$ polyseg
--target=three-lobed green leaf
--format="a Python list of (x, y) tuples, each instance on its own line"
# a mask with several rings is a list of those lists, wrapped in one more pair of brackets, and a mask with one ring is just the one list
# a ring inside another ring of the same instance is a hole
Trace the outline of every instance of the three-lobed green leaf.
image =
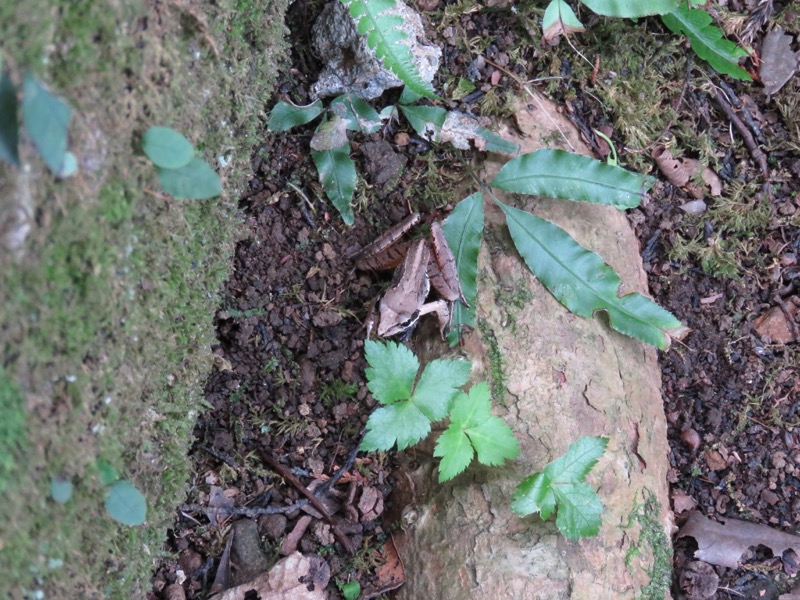
[(390, 450), (396, 443), (399, 451), (418, 442), (429, 434), (432, 422), (440, 420), (446, 416), (452, 399), (468, 378), (471, 366), (467, 360), (434, 360), (428, 364), (415, 384), (420, 363), (410, 350), (394, 342), (379, 342), (368, 340), (365, 344), (365, 352), (369, 367), (366, 371), (369, 389), (378, 402), (384, 405), (373, 412), (367, 423), (367, 432), (360, 446), (365, 450)]
[(556, 526), (563, 535), (571, 540), (596, 535), (600, 527), (603, 508), (597, 493), (584, 479), (605, 451), (609, 438), (584, 436), (570, 445), (566, 454), (548, 464), (543, 471), (527, 478), (518, 485), (513, 496), (512, 509), (523, 517), (538, 511), (543, 520), (548, 519), (557, 507)]
[(581, 155), (553, 149), (542, 149), (513, 159), (505, 164), (489, 185), (517, 193), (547, 196), (554, 198), (610, 205), (622, 209), (637, 207), (651, 180), (642, 175)]
[(702, 59), (708, 62), (716, 71), (740, 80), (751, 81), (752, 79), (748, 72), (738, 65), (739, 58), (747, 57), (748, 53), (733, 42), (724, 38), (723, 33), (720, 29), (712, 25), (712, 18), (705, 10), (690, 8), (686, 2), (682, 2), (674, 11), (661, 17), (665, 25), (674, 33), (686, 35), (695, 53)]
[(489, 466), (501, 465), (505, 460), (515, 458), (519, 453), (519, 444), (509, 427), (499, 418), (491, 414), (491, 406), (489, 386), (485, 381), (472, 386), (468, 394), (461, 392), (454, 398), (450, 415), (450, 425), (437, 440), (434, 455), (442, 459), (439, 466), (439, 482), (450, 480), (468, 467), (476, 452), (479, 463)]
[(23, 85), (22, 116), (25, 127), (41, 157), (52, 173), (56, 174), (60, 172), (67, 149), (67, 136), (71, 110), (69, 106), (48, 90), (31, 74), (25, 74)]
[(634, 337), (659, 348), (666, 349), (670, 344), (669, 332), (677, 329), (682, 325), (673, 315), (639, 293), (633, 293), (619, 297), (620, 278), (600, 257), (577, 244), (568, 233), (552, 223), (521, 210), (498, 203), (505, 214), (510, 233), (517, 249), (530, 269), (552, 294), (572, 312), (584, 317), (591, 317), (596, 311), (605, 310), (608, 314), (611, 326), (623, 334)]

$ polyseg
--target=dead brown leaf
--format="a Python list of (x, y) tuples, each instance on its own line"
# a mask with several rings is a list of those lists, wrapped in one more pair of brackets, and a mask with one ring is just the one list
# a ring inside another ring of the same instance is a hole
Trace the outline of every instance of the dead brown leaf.
[(211, 600), (243, 600), (256, 597), (262, 600), (324, 600), (326, 596), (325, 589), (330, 578), (330, 569), (323, 559), (315, 556), (307, 557), (295, 551), (290, 555), (278, 561), (270, 571), (259, 576), (249, 582), (230, 589), (217, 596), (213, 596)]
[[(713, 196), (720, 196), (722, 189), (721, 180), (709, 167), (703, 167), (699, 160), (686, 158), (676, 159), (671, 154), (664, 146), (658, 146), (652, 151), (651, 155), (659, 169), (672, 184), (684, 190), (696, 199), (702, 199), (707, 191)], [(704, 185), (697, 184), (698, 179), (702, 181)]]
[(715, 565), (736, 568), (742, 555), (748, 548), (760, 545), (770, 548), (775, 556), (782, 556), (785, 551), (790, 548), (796, 552), (800, 549), (800, 536), (788, 534), (765, 526), (734, 519), (722, 519), (723, 523), (717, 523), (695, 511), (679, 533), (678, 537), (692, 536), (697, 542), (698, 548), (694, 555), (698, 559)]
[(800, 54), (792, 51), (792, 36), (785, 33), (781, 28), (777, 27), (766, 36), (762, 47), (760, 69), (759, 73), (764, 87), (764, 92), (769, 96), (779, 91), (797, 71)]

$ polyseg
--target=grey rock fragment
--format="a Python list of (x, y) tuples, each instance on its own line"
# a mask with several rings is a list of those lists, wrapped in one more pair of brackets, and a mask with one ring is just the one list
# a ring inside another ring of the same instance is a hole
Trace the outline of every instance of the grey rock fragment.
[[(367, 44), (365, 37), (358, 33), (355, 22), (350, 16), (346, 7), (337, 0), (328, 4), (312, 28), (313, 44), (318, 56), (327, 62), (317, 82), (312, 86), (311, 94), (314, 99), (345, 94), (353, 94), (366, 100), (378, 98), (385, 90), (402, 86), (402, 81), (384, 66)], [(397, 6), (389, 12), (400, 17), (403, 23), (401, 27), (407, 34), (415, 65), (423, 80), (431, 82), (439, 66), (442, 52), (438, 46), (424, 44), (425, 35), (420, 16), (401, 0), (397, 0)]]

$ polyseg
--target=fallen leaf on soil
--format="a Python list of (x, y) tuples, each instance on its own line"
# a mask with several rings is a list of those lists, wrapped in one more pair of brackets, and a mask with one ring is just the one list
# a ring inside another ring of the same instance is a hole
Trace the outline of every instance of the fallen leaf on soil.
[(707, 465), (710, 470), (715, 471), (719, 471), (728, 467), (727, 462), (723, 456), (718, 451), (714, 450), (707, 450), (705, 453), (705, 460)]
[[(797, 337), (795, 331), (781, 307), (777, 306), (771, 308), (763, 315), (758, 318), (754, 321), (754, 329), (761, 339), (766, 342), (768, 337), (769, 343), (787, 344), (796, 341)], [(797, 321), (798, 310), (797, 299), (793, 298), (786, 305), (793, 320)]]
[(679, 581), (681, 590), (686, 594), (686, 600), (702, 600), (714, 597), (719, 586), (719, 578), (711, 565), (701, 561), (693, 561), (686, 564), (680, 575)]
[(762, 47), (760, 69), (759, 74), (764, 87), (764, 92), (769, 96), (780, 90), (796, 72), (800, 58), (800, 53), (793, 52), (791, 47), (792, 41), (792, 36), (785, 33), (781, 28), (777, 27), (766, 36)]
[(220, 487), (211, 485), (208, 508), (204, 511), (212, 525), (220, 525), (228, 518), (229, 514), (225, 509), (234, 507), (235, 503), (233, 498), (226, 496)]
[(693, 510), (696, 506), (696, 501), (680, 489), (675, 489), (672, 494), (673, 510), (674, 514), (679, 514)]
[(293, 529), (286, 538), (280, 548), (280, 554), (287, 556), (296, 552), (298, 545), (301, 539), (312, 520), (311, 516), (305, 515), (300, 518)]
[(654, 149), (651, 155), (659, 169), (672, 184), (683, 189), (696, 199), (702, 199), (706, 193), (703, 187), (697, 183), (698, 177), (705, 185), (713, 196), (720, 196), (722, 187), (720, 179), (710, 168), (702, 166), (698, 160), (689, 158), (675, 159), (663, 145)]
[(389, 538), (383, 548), (382, 553), (384, 559), (383, 563), (375, 569), (376, 581), (376, 586), (364, 590), (363, 598), (372, 598), (398, 588), (405, 582), (404, 568), (402, 562), (395, 546), (393, 538)]
[(324, 600), (326, 596), (325, 589), (330, 578), (330, 570), (325, 560), (315, 556), (307, 557), (295, 551), (290, 555), (278, 561), (272, 569), (249, 582), (230, 589), (219, 595), (213, 596), (211, 600), (245, 600), (245, 598), (258, 598), (262, 600)]
[(694, 555), (698, 559), (715, 565), (736, 568), (742, 555), (748, 548), (763, 545), (772, 550), (774, 556), (782, 556), (784, 551), (790, 548), (796, 552), (800, 549), (800, 536), (784, 533), (765, 526), (734, 519), (722, 519), (722, 524), (712, 521), (695, 511), (679, 533), (678, 537), (692, 536), (699, 546)]

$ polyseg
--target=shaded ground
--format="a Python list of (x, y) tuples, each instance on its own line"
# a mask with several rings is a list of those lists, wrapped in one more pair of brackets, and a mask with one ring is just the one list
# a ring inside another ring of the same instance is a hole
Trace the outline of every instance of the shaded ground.
[[(693, 198), (660, 177), (647, 204), (629, 214), (639, 238), (653, 296), (692, 330), (662, 358), (664, 402), (669, 424), (671, 480), (679, 521), (693, 503), (705, 516), (723, 515), (795, 532), (800, 514), (800, 447), (796, 308), (800, 240), (798, 186), (800, 141), (792, 107), (797, 105), (796, 80), (769, 104), (754, 83), (726, 88), (703, 64), (687, 63), (686, 49), (655, 22), (634, 24), (590, 19), (580, 50), (589, 57), (599, 56), (610, 38), (631, 51), (629, 56), (603, 56), (596, 73), (564, 45), (556, 50), (537, 48), (519, 15), (503, 9), (468, 12), (456, 3), (425, 3), (433, 35), (445, 56), (439, 87), (469, 80), (473, 89), (451, 107), (503, 116), (503, 91), (536, 77), (559, 77), (539, 84), (559, 99), (601, 153), (605, 144), (590, 131), (598, 127), (613, 137), (625, 166), (650, 169), (652, 144), (667, 130), (674, 153), (699, 158), (723, 179), (723, 196), (706, 198), (706, 211), (693, 216), (681, 208)], [(358, 550), (349, 556), (323, 519), (304, 519), (297, 488), (276, 476), (268, 461), (278, 461), (307, 484), (328, 479), (352, 455), (373, 402), (365, 388), (362, 344), (367, 306), (382, 287), (376, 276), (353, 272), (348, 255), (407, 214), (407, 204), (428, 213), (460, 199), (446, 195), (468, 157), (425, 143), (401, 123), (356, 144), (354, 154), (364, 176), (355, 226), (349, 230), (323, 200), (309, 156), (310, 129), (273, 136), (254, 153), (254, 179), (241, 204), (248, 233), (237, 248), (234, 271), (217, 318), (216, 368), (205, 387), (209, 409), (197, 422), (192, 488), (170, 535), (169, 548), (180, 553), (179, 562), (164, 561), (155, 575), (154, 596), (185, 575), (188, 598), (201, 597), (213, 581), (228, 525), (240, 516), (225, 515), (212, 526), (204, 509), (217, 486), (215, 504), (256, 510), (259, 533), (273, 558), (295, 547), (327, 558), (334, 576), (327, 591), (339, 598), (334, 580), (357, 579), (364, 588), (388, 586), (380, 571), (395, 522), (383, 518), (383, 502), (393, 486), (391, 456), (361, 455), (327, 495), (343, 534)], [(715, 568), (721, 579), (717, 598), (753, 597), (757, 587), (767, 599), (786, 587), (792, 559), (760, 555), (738, 570)], [(284, 81), (281, 91), (302, 105), (318, 64), (308, 48), (307, 27), (317, 9), (298, 0), (291, 9), (295, 73)], [(767, 153), (768, 173), (743, 144), (715, 92), (719, 90)], [(387, 141), (390, 154), (403, 156), (406, 166), (395, 188), (369, 187), (385, 178), (386, 148), (364, 143)], [(675, 568), (677, 579), (691, 549), (679, 542)], [(779, 15), (785, 23), (797, 22), (791, 7)]]

